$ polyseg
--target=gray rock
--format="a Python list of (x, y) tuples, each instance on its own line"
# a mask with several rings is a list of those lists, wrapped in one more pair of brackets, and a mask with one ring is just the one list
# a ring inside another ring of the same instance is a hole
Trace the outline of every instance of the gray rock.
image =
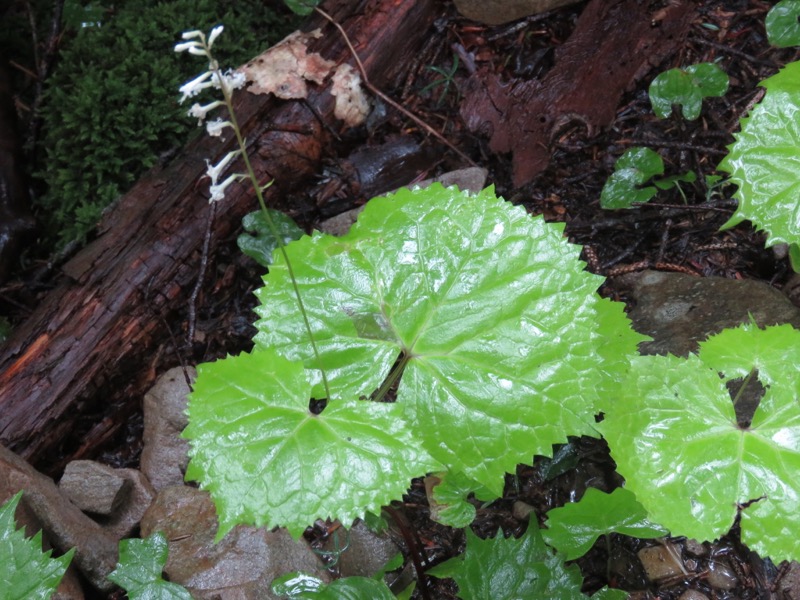
[(749, 320), (750, 314), (760, 326), (789, 323), (800, 329), (800, 311), (779, 291), (761, 282), (750, 280), (736, 280), (714, 277), (695, 277), (679, 273), (645, 271), (614, 278), (611, 283), (614, 288), (629, 293), (635, 307), (628, 313), (634, 328), (641, 333), (651, 336), (655, 341), (640, 343), (640, 351), (644, 354), (674, 354), (682, 357), (698, 349), (698, 342), (729, 327), (735, 327)]
[[(165, 372), (158, 380), (153, 388), (145, 395), (143, 408), (144, 416), (143, 450), (141, 455), (140, 468), (155, 489), (160, 490), (170, 486), (182, 484), (188, 460), (188, 442), (179, 436), (187, 424), (186, 411), (188, 388), (182, 368), (178, 367)], [(193, 382), (196, 375), (194, 368), (189, 368), (189, 377)]]
[(140, 523), (141, 519), (156, 497), (156, 491), (148, 480), (138, 469), (116, 469), (115, 473), (127, 482), (125, 498), (108, 519), (101, 520), (100, 522), (104, 529), (116, 538), (121, 539), (129, 536)]
[(73, 563), (95, 587), (108, 593), (114, 586), (105, 578), (115, 567), (117, 560), (117, 539), (107, 533), (96, 523), (84, 514), (63, 495), (53, 481), (37, 471), (19, 456), (0, 446), (0, 502), (4, 502), (20, 490), (25, 490), (20, 506), (37, 518), (36, 529), (42, 528), (55, 549), (63, 553), (74, 547), (76, 551)]
[(195, 599), (244, 600), (269, 599), (278, 598), (270, 592), (271, 583), (277, 577), (288, 572), (301, 571), (314, 575), (326, 581), (331, 580), (321, 562), (304, 541), (295, 541), (283, 528), (269, 533), (265, 529), (238, 525), (216, 544), (217, 520), (214, 507), (208, 493), (186, 486), (173, 486), (160, 491), (155, 501), (142, 519), (141, 531), (143, 538), (161, 530), (169, 541), (169, 557), (165, 570), (170, 580), (185, 585)]
[[(394, 557), (399, 553), (400, 549), (387, 533), (378, 534), (372, 531), (359, 519), (347, 533), (347, 548), (340, 554), (337, 566), (342, 577), (353, 576), (373, 577)], [(335, 550), (335, 543), (332, 535), (323, 547), (324, 550), (329, 552)], [(342, 534), (338, 543), (342, 543), (341, 537), (346, 537)]]
[(788, 569), (785, 574), (780, 580), (777, 586), (777, 591), (780, 595), (780, 597), (786, 600), (800, 600), (800, 563), (793, 561), (788, 564)]
[(458, 11), (465, 17), (491, 25), (496, 25), (536, 14), (545, 12), (576, 3), (581, 0), (454, 0)]
[(63, 475), (58, 485), (60, 490), (82, 511), (96, 515), (108, 516), (118, 509), (128, 495), (130, 483), (109, 466), (90, 460), (76, 460), (67, 464)]

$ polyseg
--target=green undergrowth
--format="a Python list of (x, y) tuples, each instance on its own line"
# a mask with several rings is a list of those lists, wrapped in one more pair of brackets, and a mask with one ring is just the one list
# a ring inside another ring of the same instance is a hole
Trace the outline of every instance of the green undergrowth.
[[(42, 155), (37, 177), (43, 190), (34, 207), (43, 229), (43, 244), (61, 246), (73, 240), (84, 242), (106, 208), (123, 193), (164, 154), (183, 146), (197, 123), (178, 106), (174, 85), (188, 66), (186, 57), (165, 51), (184, 30), (195, 26), (208, 27), (222, 21), (237, 29), (238, 42), (220, 55), (229, 64), (241, 64), (290, 31), (293, 19), (260, 1), (230, 2), (222, 0), (176, 0), (158, 3), (130, 0), (117, 3), (103, 3), (104, 11), (94, 4), (84, 8), (86, 20), (81, 28), (67, 29), (56, 65), (46, 85), (42, 108), (43, 132), (39, 150)], [(77, 12), (73, 1), (69, 10)], [(80, 14), (70, 17), (80, 22)]]

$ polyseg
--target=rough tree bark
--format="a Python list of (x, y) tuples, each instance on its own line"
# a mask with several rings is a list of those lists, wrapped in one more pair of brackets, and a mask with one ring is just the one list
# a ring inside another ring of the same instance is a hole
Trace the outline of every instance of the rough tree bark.
[(555, 66), (540, 80), (501, 82), (498, 76), (486, 69), (477, 71), (468, 82), (461, 113), (469, 128), (489, 137), (492, 152), (512, 152), (514, 186), (526, 185), (549, 165), (552, 141), (568, 127), (578, 124), (586, 128), (589, 136), (612, 123), (623, 94), (638, 79), (671, 55), (684, 38), (695, 14), (695, 3), (691, 0), (674, 0), (665, 8), (651, 10), (650, 3), (643, 0), (591, 0), (583, 11), (569, 39), (556, 50)]
[[(106, 214), (99, 227), (99, 237), (64, 267), (66, 276), (0, 350), (0, 442), (35, 464), (54, 451), (93, 402), (119, 402), (151, 381), (147, 366), (154, 348), (170, 340), (163, 320), (185, 305), (196, 281), (209, 208), (205, 158), (215, 162), (232, 148), (234, 142), (202, 137), (188, 146), (170, 166), (150, 172)], [(313, 86), (306, 101), (281, 101), (239, 92), (236, 102), (257, 174), (263, 182), (274, 177), (277, 183), (268, 192), (268, 202), (279, 203), (278, 199), (317, 172), (332, 130), (342, 127), (332, 116), (333, 104), (328, 85)], [(435, 0), (363, 0), (328, 3), (327, 10), (345, 27), (373, 83), (383, 87), (406, 68), (425, 41), (437, 10)], [(243, 215), (257, 208), (252, 193), (243, 186), (233, 187), (216, 211), (211, 248), (237, 228)], [(311, 17), (307, 28), (320, 27), (325, 35), (308, 48), (337, 63), (354, 62), (339, 33), (320, 17)], [(89, 434), (99, 439), (109, 434), (119, 423), (97, 423)], [(142, 374), (137, 381), (124, 380), (132, 373)]]

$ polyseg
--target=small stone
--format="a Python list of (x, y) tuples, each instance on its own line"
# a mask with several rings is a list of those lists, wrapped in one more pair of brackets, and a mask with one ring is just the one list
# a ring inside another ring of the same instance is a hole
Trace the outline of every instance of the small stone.
[(530, 514), (534, 511), (534, 507), (524, 502), (520, 501), (515, 501), (512, 506), (512, 514), (514, 518), (523, 521), (528, 519)]
[(111, 515), (125, 500), (131, 484), (112, 468), (97, 462), (88, 460), (77, 460), (69, 462), (59, 483), (59, 489), (79, 508), (84, 512), (104, 516)]
[(708, 566), (707, 583), (718, 590), (730, 590), (735, 588), (738, 584), (738, 580), (734, 572), (725, 562), (712, 558), (709, 562)]
[(637, 554), (645, 570), (647, 576), (650, 581), (655, 582), (680, 575), (685, 574), (685, 571), (679, 557), (679, 551), (675, 545), (667, 543), (655, 546), (643, 548)]
[(129, 491), (126, 495), (125, 501), (114, 511), (107, 520), (101, 521), (101, 525), (116, 538), (121, 539), (129, 536), (139, 524), (143, 516), (153, 501), (156, 495), (156, 491), (145, 476), (137, 469), (117, 469), (116, 473), (129, 483)]
[(698, 591), (694, 590), (688, 590), (679, 596), (678, 600), (709, 600), (708, 596)]
[[(383, 569), (386, 564), (401, 551), (388, 534), (379, 534), (372, 531), (359, 519), (347, 533), (343, 530), (339, 530), (339, 542), (347, 541), (347, 549), (342, 552), (339, 557), (338, 565), (341, 576), (355, 576), (372, 577)], [(335, 548), (335, 543), (332, 535), (326, 542), (323, 549), (331, 553)]]
[(778, 583), (776, 591), (780, 596), (786, 600), (800, 600), (800, 563), (793, 561), (788, 565), (788, 570)]
[(708, 555), (708, 549), (706, 545), (693, 539), (687, 539), (684, 543), (684, 547), (686, 551), (694, 556), (699, 557), (704, 557)]

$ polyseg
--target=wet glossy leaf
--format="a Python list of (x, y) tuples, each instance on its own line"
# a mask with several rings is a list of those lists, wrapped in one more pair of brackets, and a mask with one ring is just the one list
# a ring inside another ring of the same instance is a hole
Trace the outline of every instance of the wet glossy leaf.
[(468, 528), (466, 532), (467, 544), (464, 556), (452, 559), (453, 566), (452, 577), (459, 586), (459, 598), (466, 600), (529, 598), (557, 598), (561, 600), (585, 600), (586, 596), (581, 593), (582, 577), (577, 566), (568, 566), (544, 543), (536, 523), (532, 521), (521, 538), (505, 538), (499, 530), (495, 537), (484, 540), (478, 537)]
[(547, 513), (547, 529), (542, 530), (542, 534), (547, 543), (564, 555), (566, 560), (573, 560), (582, 556), (590, 549), (599, 536), (613, 532), (639, 538), (650, 538), (664, 536), (668, 533), (664, 528), (650, 521), (644, 508), (636, 499), (634, 494), (628, 490), (619, 488), (608, 494), (590, 486), (579, 502), (569, 503), (561, 507), (553, 509)]
[(345, 399), (331, 404), (318, 416), (309, 410), (310, 387), (301, 364), (289, 361), (267, 349), (198, 366), (198, 376), (189, 399), (188, 414), (190, 423), (183, 434), (192, 442), (187, 478), (197, 480), (212, 495), (220, 520), (217, 540), (239, 522), (270, 528), (282, 524), (297, 538), (317, 518), (339, 519), (346, 525), (369, 510), (378, 514), (381, 506), (401, 497), (413, 479), (439, 467), (411, 436), (400, 405)]
[(491, 492), (468, 477), (460, 473), (444, 473), (440, 482), (433, 489), (433, 498), (429, 498), (431, 512), (430, 516), (432, 520), (447, 526), (459, 528), (467, 527), (474, 520), (476, 513), (475, 506), (466, 499), (472, 493), (478, 498), (487, 501), (495, 497)]
[(800, 0), (782, 0), (775, 5), (769, 12), (765, 20), (765, 25), (769, 42), (772, 45), (778, 47), (787, 47), (800, 45)]
[(144, 539), (124, 539), (120, 541), (119, 562), (116, 568), (107, 578), (124, 589), (131, 600), (189, 600), (193, 598), (184, 587), (175, 583), (165, 581), (162, 577), (162, 572), (168, 557), (168, 544), (163, 532), (156, 532)]
[[(795, 534), (800, 527), (800, 486), (797, 476), (800, 467), (800, 377), (797, 357), (800, 353), (800, 332), (787, 325), (761, 330), (751, 324), (727, 330), (701, 344), (700, 352), (685, 359), (673, 357), (639, 357), (617, 403), (611, 405), (601, 426), (621, 474), (653, 520), (667, 527), (672, 534), (710, 541), (726, 533), (733, 524), (738, 507), (757, 500), (742, 511), (742, 541), (763, 556), (769, 556), (775, 561), (800, 557), (800, 542)], [(766, 390), (748, 428), (739, 427), (727, 383), (755, 371)], [(647, 410), (643, 410), (643, 398), (647, 399)]]
[(53, 595), (67, 568), (74, 553), (74, 548), (59, 558), (51, 559), (52, 549), (42, 553), (42, 535), (40, 531), (31, 538), (26, 538), (24, 529), (17, 529), (14, 516), (23, 492), (21, 491), (0, 506), (0, 582), (2, 582), (2, 597), (11, 600), (48, 600)]
[(730, 147), (730, 154), (719, 164), (719, 169), (730, 173), (730, 178), (739, 188), (735, 195), (739, 202), (737, 210), (724, 227), (731, 227), (749, 219), (757, 228), (768, 233), (768, 246), (780, 243), (800, 243), (800, 204), (796, 201), (800, 190), (800, 177), (798, 177), (797, 150), (800, 145), (800, 61), (788, 65), (774, 76), (761, 83), (768, 90), (764, 98), (741, 123), (741, 131), (735, 135), (736, 141)]
[[(261, 266), (268, 267), (272, 262), (272, 254), (278, 244), (263, 212), (259, 210), (245, 215), (242, 221), (245, 232), (239, 235), (237, 239), (237, 244), (242, 252), (257, 261)], [(272, 220), (281, 237), (284, 244), (298, 239), (305, 234), (289, 216), (276, 210), (268, 209)]]
[[(585, 271), (576, 247), (564, 240), (562, 225), (548, 224), (495, 197), (490, 189), (474, 196), (437, 185), (425, 190), (402, 190), (392, 196), (371, 200), (348, 235), (341, 238), (319, 235), (302, 238), (287, 248), (333, 394), (327, 410), (344, 400), (370, 396), (380, 387), (399, 358), (404, 365), (395, 404), (402, 409), (415, 439), (440, 463), (479, 482), (499, 497), (505, 473), (535, 454), (551, 454), (553, 443), (563, 442), (569, 434), (593, 433), (596, 404), (605, 387), (627, 368), (625, 357), (642, 337), (632, 333), (621, 309), (601, 300), (595, 292), (601, 279)], [(273, 347), (288, 358), (304, 361), (310, 370), (316, 367), (285, 266), (279, 257), (257, 295), (259, 299), (256, 345), (261, 348)], [(325, 395), (318, 375), (314, 369), (313, 397)], [(617, 353), (605, 355), (605, 344), (616, 344)]]
[(395, 600), (395, 597), (384, 582), (364, 577), (351, 576), (336, 580), (327, 584), (315, 577), (301, 573), (292, 573), (278, 578), (272, 584), (272, 591), (278, 596), (295, 600)]
[(658, 75), (650, 85), (649, 94), (653, 110), (659, 118), (664, 119), (670, 116), (674, 105), (681, 105), (684, 118), (694, 120), (700, 116), (702, 101), (705, 97), (722, 96), (727, 92), (729, 82), (727, 74), (714, 63), (700, 63), (681, 69), (677, 68), (666, 71)]
[(651, 186), (644, 188), (640, 187), (653, 177), (664, 173), (664, 164), (659, 154), (648, 148), (640, 147), (628, 149), (615, 163), (615, 171), (608, 179), (602, 190), (600, 202), (602, 208), (609, 209), (631, 208), (636, 203), (643, 203), (648, 201), (657, 194), (657, 189)]

